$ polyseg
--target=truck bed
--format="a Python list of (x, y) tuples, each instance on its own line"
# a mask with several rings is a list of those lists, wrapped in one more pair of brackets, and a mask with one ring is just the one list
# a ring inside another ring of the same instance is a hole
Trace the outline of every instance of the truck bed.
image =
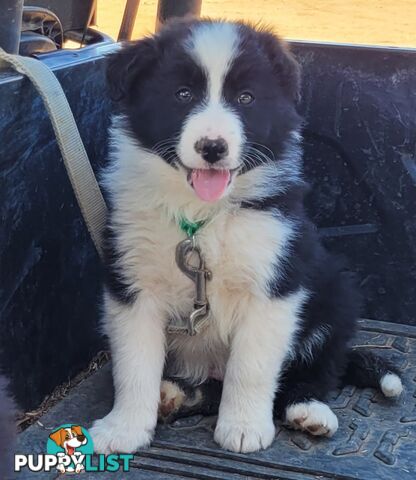
[[(398, 400), (390, 400), (374, 389), (358, 389), (349, 385), (332, 393), (329, 403), (336, 413), (340, 423), (339, 429), (333, 438), (315, 438), (300, 432), (295, 432), (278, 423), (275, 442), (267, 450), (251, 454), (237, 454), (221, 450), (212, 439), (216, 418), (195, 416), (179, 420), (170, 425), (159, 425), (152, 447), (136, 452), (129, 473), (85, 473), (79, 478), (92, 480), (107, 479), (168, 479), (182, 478), (205, 479), (280, 479), (284, 480), (315, 479), (408, 480), (416, 478), (415, 454), (416, 430), (416, 327), (369, 320), (360, 320), (360, 326), (355, 345), (369, 346), (379, 354), (385, 356), (401, 369), (406, 390)], [(72, 390), (70, 394), (48, 412), (36, 423), (19, 435), (16, 453), (45, 453), (47, 439), (51, 430), (65, 423), (77, 423), (88, 429), (94, 419), (103, 417), (111, 408), (113, 397), (111, 366), (107, 365)], [(58, 472), (32, 473), (23, 470), (16, 478), (51, 479), (59, 478)]]

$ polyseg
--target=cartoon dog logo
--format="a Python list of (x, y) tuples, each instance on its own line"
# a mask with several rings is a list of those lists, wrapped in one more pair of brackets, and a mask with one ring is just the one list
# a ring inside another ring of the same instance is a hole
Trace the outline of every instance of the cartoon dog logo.
[[(64, 427), (52, 433), (49, 437), (56, 445), (64, 449), (65, 453), (59, 453), (56, 455), (61, 456), (65, 455), (73, 459), (82, 455), (82, 453), (77, 451), (78, 448), (86, 444), (88, 440), (84, 434), (81, 427), (76, 425), (68, 427)], [(81, 463), (72, 464), (68, 466), (64, 466), (61, 462), (56, 468), (62, 473), (70, 472), (79, 473), (84, 469), (84, 465)]]

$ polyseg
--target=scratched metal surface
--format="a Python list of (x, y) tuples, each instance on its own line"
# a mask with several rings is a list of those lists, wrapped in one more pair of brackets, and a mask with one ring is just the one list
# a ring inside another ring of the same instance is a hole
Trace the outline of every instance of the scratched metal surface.
[[(235, 479), (252, 478), (297, 480), (302, 479), (330, 479), (392, 480), (397, 479), (408, 480), (416, 478), (415, 456), (416, 428), (416, 327), (372, 321), (361, 321), (361, 329), (356, 340), (355, 345), (371, 345), (381, 354), (391, 359), (403, 372), (405, 391), (401, 398), (395, 401), (387, 400), (378, 392), (372, 389), (362, 390), (349, 386), (333, 393), (329, 402), (339, 418), (340, 428), (332, 439), (314, 438), (304, 433), (291, 431), (278, 423), (276, 438), (272, 446), (265, 451), (252, 454), (236, 454), (222, 450), (212, 441), (216, 417), (204, 417), (196, 416), (178, 421), (169, 426), (159, 426), (152, 448), (136, 453), (132, 470), (119, 478), (148, 479), (187, 477), (201, 479)], [(75, 422), (89, 428), (93, 419), (103, 416), (110, 410), (112, 402), (112, 390), (109, 365), (88, 379), (40, 420), (43, 426), (38, 424), (31, 427), (20, 435), (17, 449), (19, 453), (44, 453), (49, 430), (63, 423)], [(17, 478), (27, 478), (48, 479), (55, 478), (56, 474), (22, 473)], [(91, 473), (82, 477), (91, 479), (110, 478), (110, 474)]]
[(414, 267), (416, 258), (416, 114), (416, 90), (413, 86), (416, 78), (416, 50), (405, 50), (314, 44), (293, 43), (293, 49), (303, 69), (303, 86), (300, 110), (305, 119), (305, 149), (304, 162), (306, 175), (312, 187), (305, 203), (314, 221), (318, 225), (328, 247), (346, 257), (359, 278), (364, 300), (364, 316), (386, 321), (416, 325), (416, 271)]

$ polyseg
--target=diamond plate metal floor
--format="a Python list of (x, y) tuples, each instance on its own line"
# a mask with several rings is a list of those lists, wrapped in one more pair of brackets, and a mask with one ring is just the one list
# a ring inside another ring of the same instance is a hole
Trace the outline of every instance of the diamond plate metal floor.
[[(405, 390), (400, 399), (393, 401), (386, 399), (377, 391), (370, 389), (361, 390), (348, 386), (339, 391), (334, 392), (329, 402), (339, 418), (340, 428), (332, 439), (316, 438), (278, 426), (275, 442), (265, 451), (252, 454), (236, 454), (222, 450), (213, 442), (214, 417), (204, 417), (196, 416), (180, 420), (169, 426), (160, 425), (151, 448), (136, 453), (130, 473), (88, 473), (81, 475), (81, 479), (166, 479), (173, 478), (216, 479), (277, 479), (292, 480), (307, 479), (416, 480), (416, 327), (362, 320), (355, 345), (371, 345), (378, 353), (391, 359), (403, 372)], [(17, 453), (45, 453), (46, 443), (50, 430), (64, 423), (76, 423), (88, 428), (94, 419), (102, 417), (110, 410), (112, 401), (111, 369), (107, 366), (95, 375), (87, 379), (42, 418), (19, 436)], [(22, 472), (16, 477), (42, 480), (57, 478), (57, 473), (34, 473)]]

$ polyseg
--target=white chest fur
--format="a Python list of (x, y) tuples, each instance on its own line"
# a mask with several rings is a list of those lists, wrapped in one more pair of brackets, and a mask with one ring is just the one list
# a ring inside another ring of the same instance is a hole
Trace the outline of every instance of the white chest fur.
[[(243, 316), (252, 297), (262, 298), (268, 303), (267, 283), (278, 270), (279, 260), (285, 255), (293, 230), (290, 224), (267, 212), (238, 209), (238, 210), (217, 215), (198, 232), (197, 241), (205, 260), (207, 268), (212, 272), (212, 280), (207, 283), (207, 295), (210, 305), (209, 327), (196, 337), (173, 335), (168, 339), (169, 350), (174, 351), (177, 364), (174, 370), (187, 377), (203, 379), (214, 371), (219, 377), (223, 374), (228, 354), (229, 338)], [(120, 240), (128, 250), (128, 279), (144, 294), (151, 292), (158, 297), (161, 307), (166, 313), (166, 317), (187, 316), (192, 311), (195, 288), (194, 283), (180, 271), (175, 261), (176, 245), (186, 237), (174, 220), (167, 218), (161, 209), (137, 211), (134, 224), (129, 222), (129, 228), (124, 228)]]
[[(214, 207), (199, 201), (186, 183), (186, 177), (182, 171), (177, 171), (156, 156), (139, 149), (124, 132), (116, 129), (113, 136), (119, 157), (105, 173), (103, 180), (112, 198), (114, 207), (112, 227), (117, 234), (117, 250), (122, 253), (120, 266), (128, 284), (145, 295), (150, 293), (158, 299), (159, 307), (165, 314), (166, 318), (187, 316), (192, 311), (195, 288), (193, 282), (180, 271), (175, 261), (176, 245), (186, 237), (174, 219), (183, 214), (191, 220), (209, 218), (207, 224), (198, 232), (197, 241), (205, 260), (206, 266), (212, 273), (212, 280), (207, 283), (207, 295), (210, 306), (209, 327), (201, 334), (194, 337), (175, 335), (168, 338), (168, 348), (174, 352), (178, 362), (178, 369), (184, 376), (204, 379), (212, 369), (223, 372), (228, 354), (229, 339), (244, 316), (253, 297), (266, 305), (274, 302), (268, 296), (268, 283), (279, 271), (279, 263), (286, 254), (296, 228), (288, 221), (271, 212), (236, 208), (226, 201)], [(259, 168), (249, 174), (236, 178), (233, 194), (234, 198), (240, 194), (261, 194), (266, 184)]]

